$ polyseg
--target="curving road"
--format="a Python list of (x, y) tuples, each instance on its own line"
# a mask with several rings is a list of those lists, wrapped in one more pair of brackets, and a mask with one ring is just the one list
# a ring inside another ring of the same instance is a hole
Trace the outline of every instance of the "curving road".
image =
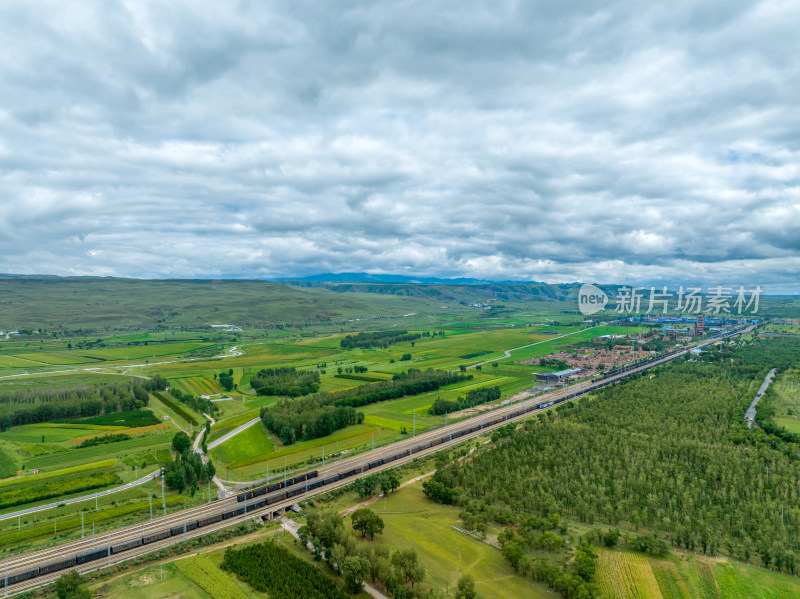
[(208, 449), (210, 450), (216, 447), (254, 425), (260, 421), (260, 417), (256, 417), (251, 420), (240, 426), (216, 440), (207, 445)]
[(745, 421), (749, 428), (752, 428), (755, 421), (756, 413), (756, 406), (762, 397), (764, 393), (772, 381), (776, 371), (777, 370), (773, 368), (767, 375), (761, 385), (757, 393), (745, 414)]
[(2, 515), (0, 515), (0, 521), (8, 519), (15, 518), (28, 514), (55, 508), (61, 505), (65, 505), (83, 502), (126, 490), (150, 481), (159, 476), (161, 471), (159, 467), (159, 469), (139, 479), (118, 487), (67, 500), (63, 500), (18, 511)]
[(497, 357), (468, 366), (467, 369), (470, 369), (510, 357), (511, 357), (511, 352), (549, 342), (576, 334), (588, 330), (608, 325), (597, 325), (593, 327), (589, 327), (558, 336), (554, 336), (544, 340), (506, 350), (503, 350), (505, 355), (501, 357)]

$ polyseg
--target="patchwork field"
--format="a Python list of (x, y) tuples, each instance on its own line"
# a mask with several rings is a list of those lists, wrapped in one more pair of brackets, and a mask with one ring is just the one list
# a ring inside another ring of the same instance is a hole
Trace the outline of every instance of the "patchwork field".
[(800, 582), (797, 578), (741, 563), (684, 554), (673, 554), (663, 559), (654, 558), (631, 552), (598, 548), (599, 557), (596, 581), (605, 599), (744, 599), (787, 599), (800, 596)]

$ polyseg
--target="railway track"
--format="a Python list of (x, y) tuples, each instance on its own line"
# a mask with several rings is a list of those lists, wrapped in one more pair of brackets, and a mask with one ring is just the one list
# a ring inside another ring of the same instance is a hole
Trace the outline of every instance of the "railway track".
[(538, 413), (602, 387), (613, 384), (630, 375), (650, 369), (686, 355), (691, 350), (753, 329), (742, 327), (731, 332), (702, 341), (691, 348), (676, 350), (612, 372), (602, 377), (577, 383), (535, 398), (522, 400), (451, 425), (430, 430), (411, 438), (340, 461), (334, 462), (296, 477), (240, 493), (236, 495), (125, 527), (115, 531), (8, 558), (0, 562), (0, 588), (14, 594), (47, 584), (60, 576), (67, 568), (85, 572), (108, 566), (177, 542), (242, 522), (250, 518), (281, 512), (299, 500), (348, 484), (361, 476), (378, 472), (457, 444), (465, 440)]

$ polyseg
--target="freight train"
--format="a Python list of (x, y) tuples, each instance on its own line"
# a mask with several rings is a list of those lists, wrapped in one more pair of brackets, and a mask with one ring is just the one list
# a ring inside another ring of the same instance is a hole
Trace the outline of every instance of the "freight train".
[[(591, 385), (564, 396), (545, 402), (523, 405), (475, 424), (448, 433), (436, 438), (423, 441), (412, 447), (400, 450), (390, 456), (363, 463), (358, 467), (346, 470), (321, 478), (317, 470), (285, 480), (242, 492), (237, 495), (239, 507), (230, 506), (216, 514), (157, 531), (145, 533), (138, 537), (125, 539), (106, 546), (75, 554), (45, 565), (21, 571), (5, 572), (5, 576), (0, 578), (0, 589), (51, 573), (105, 558), (171, 537), (177, 537), (191, 531), (271, 505), (334, 483), (439, 445), (532, 412), (559, 404), (613, 383), (611, 378), (656, 361), (678, 357), (684, 350), (673, 350), (628, 366), (616, 369), (591, 380)], [(726, 338), (741, 332), (745, 327), (739, 328), (714, 337)], [(247, 500), (264, 497), (248, 505)]]

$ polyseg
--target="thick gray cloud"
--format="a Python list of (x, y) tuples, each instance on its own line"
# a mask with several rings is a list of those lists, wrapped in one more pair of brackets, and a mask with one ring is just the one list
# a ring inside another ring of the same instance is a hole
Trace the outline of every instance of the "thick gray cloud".
[(0, 6), (0, 193), (0, 272), (142, 276), (277, 276), (360, 270), (524, 280), (752, 284), (800, 292), (800, 78), (799, 2), (675, 1), (642, 5), (584, 2), (237, 2), (137, 2), (3, 2)]

